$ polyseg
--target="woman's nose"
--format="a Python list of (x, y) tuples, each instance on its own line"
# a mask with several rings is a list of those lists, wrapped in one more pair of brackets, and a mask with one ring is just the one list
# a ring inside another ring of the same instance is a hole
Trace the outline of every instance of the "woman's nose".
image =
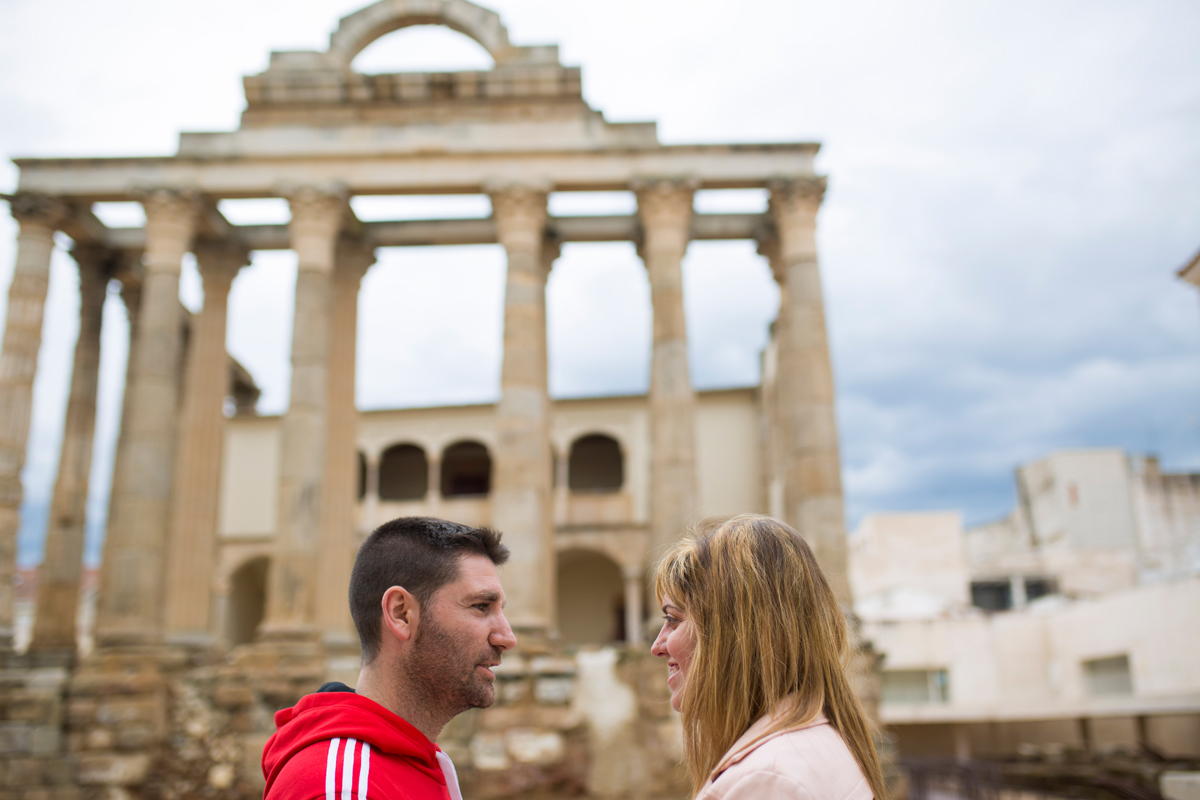
[(666, 626), (665, 625), (661, 628), (651, 647), (651, 653), (657, 657), (666, 657), (668, 654), (666, 650), (665, 643), (666, 635), (665, 637)]

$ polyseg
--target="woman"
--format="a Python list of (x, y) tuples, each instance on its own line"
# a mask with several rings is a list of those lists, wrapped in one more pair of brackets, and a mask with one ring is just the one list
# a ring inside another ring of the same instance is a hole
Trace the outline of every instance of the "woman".
[(749, 800), (753, 798), (800, 798), (814, 800), (885, 800), (886, 794), (869, 727), (845, 673), (850, 644), (845, 618), (808, 545), (793, 528), (765, 516), (743, 515), (675, 544), (659, 564), (654, 585), (666, 618), (651, 652), (668, 660), (672, 707), (682, 714), (687, 767), (697, 800)]

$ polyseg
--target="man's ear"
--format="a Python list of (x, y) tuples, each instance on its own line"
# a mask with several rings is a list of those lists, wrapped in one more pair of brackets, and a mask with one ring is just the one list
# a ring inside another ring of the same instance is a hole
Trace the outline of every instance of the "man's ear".
[(415, 638), (418, 624), (420, 611), (418, 602), (412, 594), (402, 587), (392, 586), (384, 594), (381, 601), (382, 612), (383, 632), (389, 632), (398, 641), (410, 641)]

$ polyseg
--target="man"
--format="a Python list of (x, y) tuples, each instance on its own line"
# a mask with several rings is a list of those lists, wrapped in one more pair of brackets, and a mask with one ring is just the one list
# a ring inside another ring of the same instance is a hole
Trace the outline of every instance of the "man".
[(399, 518), (376, 529), (360, 547), (352, 570), (349, 593), (351, 612), (362, 646), (362, 666), (356, 691), (334, 682), (275, 715), (277, 731), (267, 743), (263, 758), (267, 800), (462, 800), (452, 762), (433, 742), (448, 721), (468, 708), (490, 706), (495, 700), (494, 672), (503, 652), (517, 643), (503, 612), (504, 593), (496, 571), (510, 556), (498, 533), (431, 518)]

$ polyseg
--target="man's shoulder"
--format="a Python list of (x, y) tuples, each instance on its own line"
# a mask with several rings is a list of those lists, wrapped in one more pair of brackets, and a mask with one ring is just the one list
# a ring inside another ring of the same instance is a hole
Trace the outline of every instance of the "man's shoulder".
[(391, 797), (400, 800), (443, 800), (447, 796), (443, 787), (414, 765), (409, 759), (384, 752), (366, 742), (353, 738), (335, 738), (315, 742), (294, 753), (282, 767), (266, 800), (322, 800), (329, 796), (340, 797), (349, 796), (358, 800), (384, 800)]

